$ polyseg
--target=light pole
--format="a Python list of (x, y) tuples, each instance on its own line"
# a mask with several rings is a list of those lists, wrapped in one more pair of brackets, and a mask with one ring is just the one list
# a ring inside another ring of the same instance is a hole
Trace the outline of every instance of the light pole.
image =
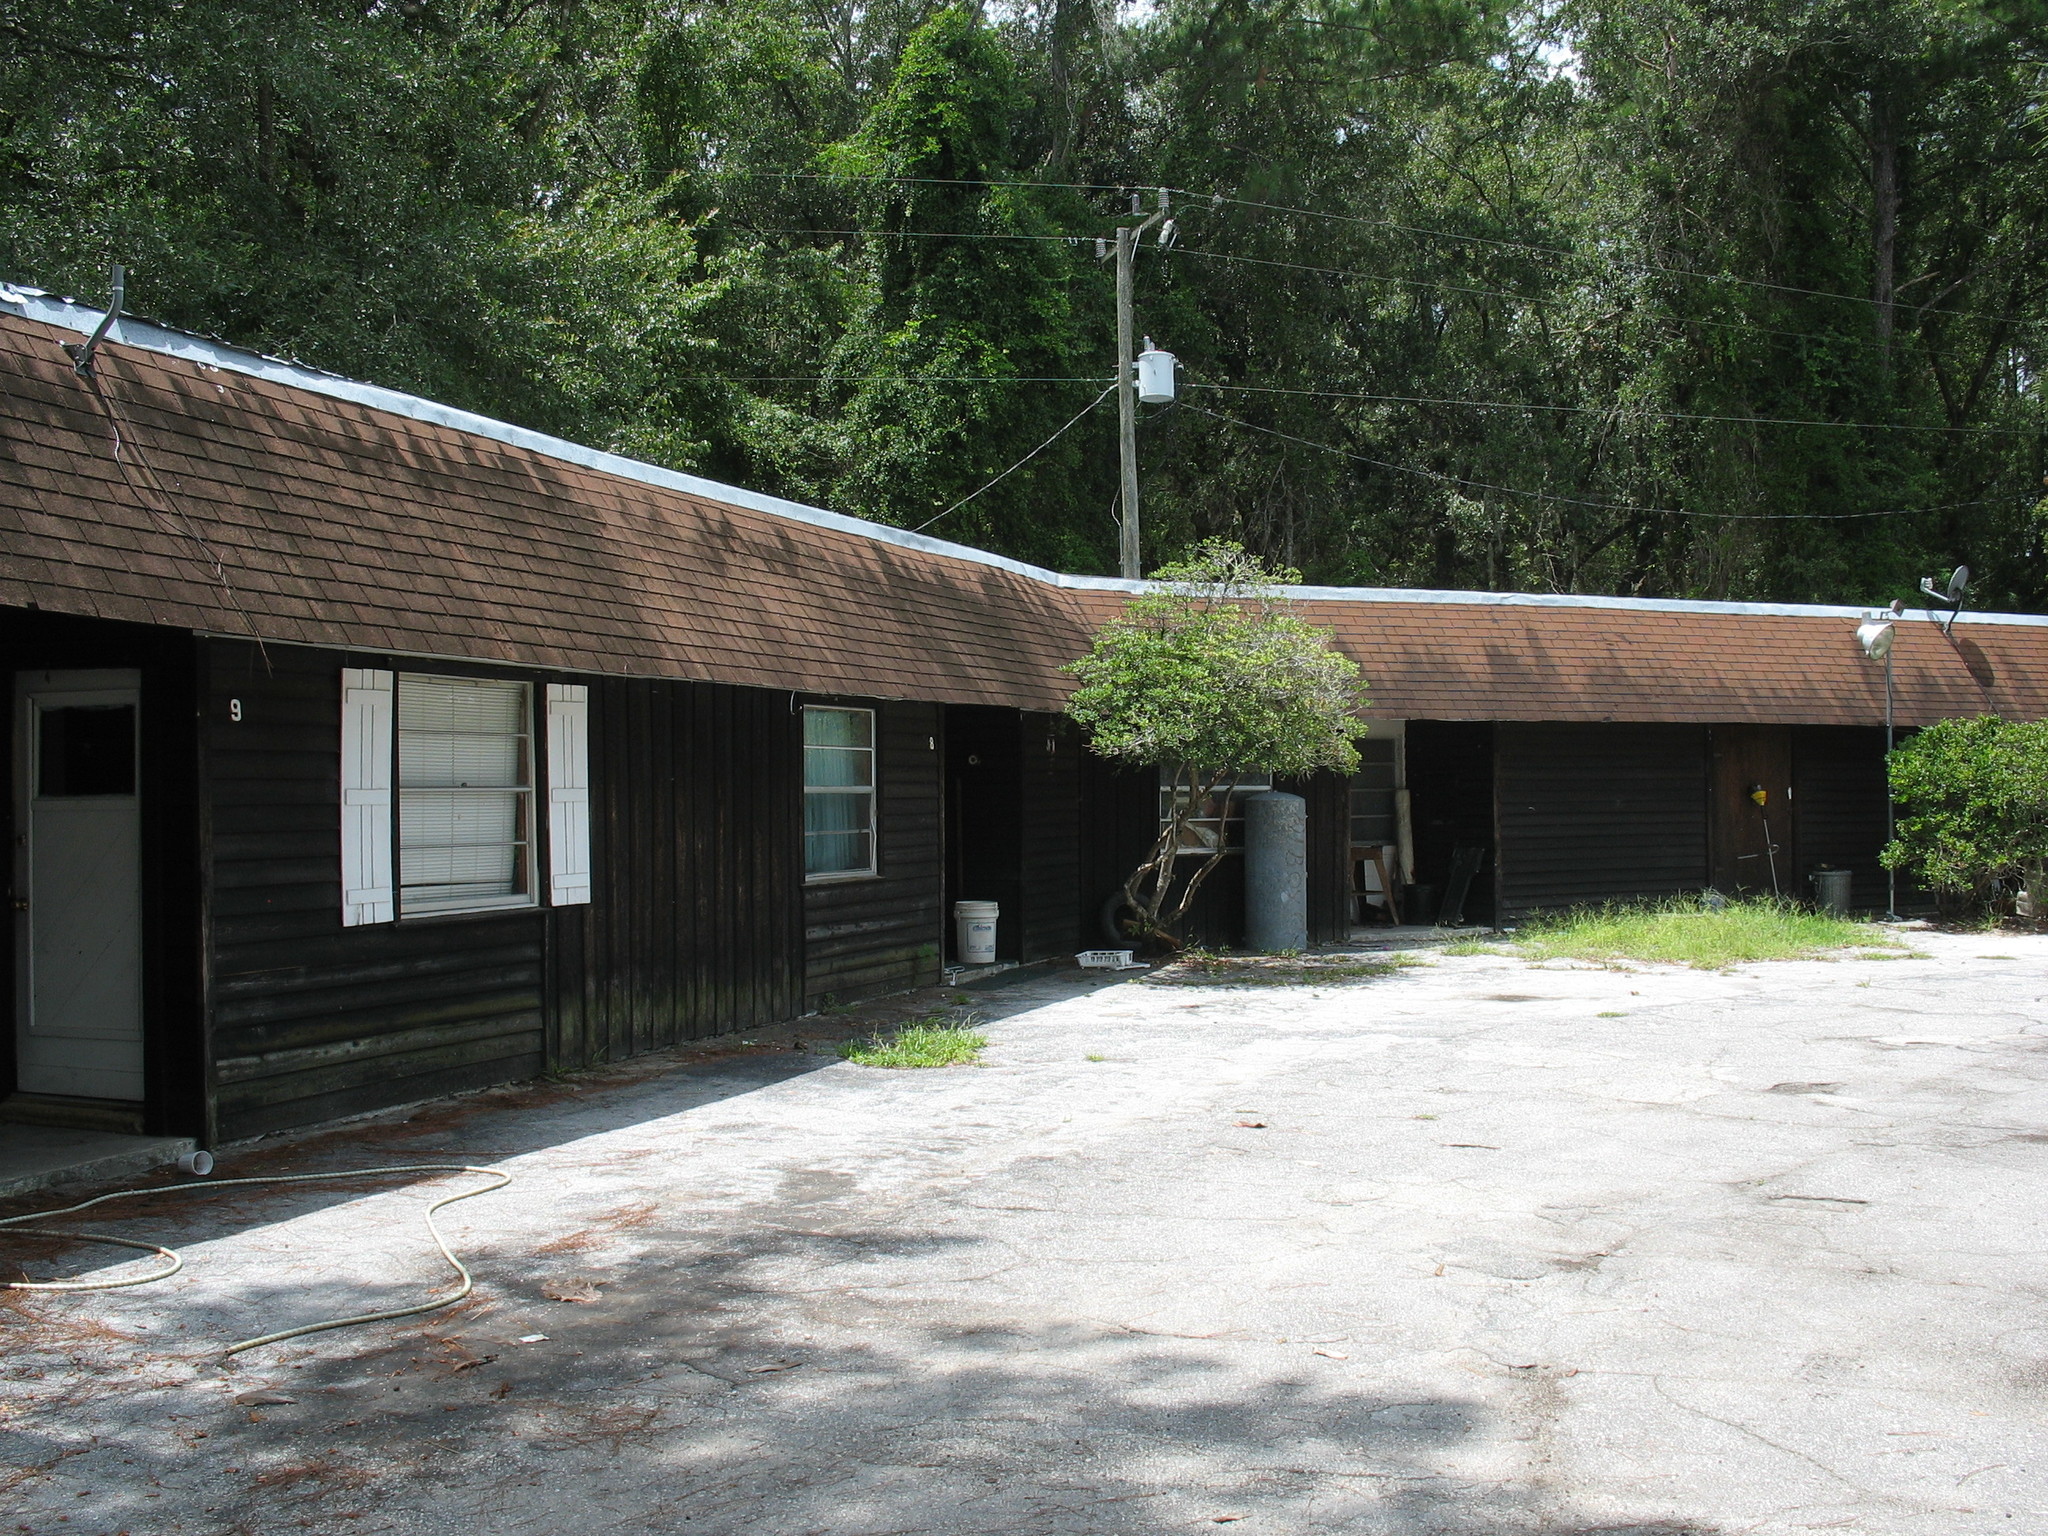
[[(1903, 611), (1903, 602), (1895, 601), (1887, 611), (1865, 619), (1858, 627), (1856, 634), (1866, 658), (1883, 661), (1885, 672), (1886, 811), (1886, 845), (1894, 840), (1895, 808), (1889, 786), (1889, 759), (1894, 746), (1893, 669), (1892, 655), (1895, 638), (1895, 623)], [(1887, 922), (1900, 921), (1896, 910), (1896, 870), (1887, 865)]]

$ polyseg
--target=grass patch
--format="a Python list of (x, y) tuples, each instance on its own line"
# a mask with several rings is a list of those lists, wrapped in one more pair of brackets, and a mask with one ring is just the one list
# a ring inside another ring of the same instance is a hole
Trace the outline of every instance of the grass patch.
[(896, 1069), (933, 1068), (975, 1063), (988, 1044), (984, 1036), (956, 1022), (948, 1022), (939, 1016), (902, 1026), (892, 1037), (875, 1036), (843, 1042), (838, 1051), (844, 1059), (865, 1066)]
[(1472, 939), (1452, 941), (1440, 947), (1439, 953), (1450, 956), (1512, 956), (1517, 952), (1499, 945)]
[(1731, 901), (1714, 909), (1692, 900), (1676, 900), (1654, 905), (1605, 907), (1534, 920), (1517, 935), (1517, 952), (1531, 960), (1570, 959), (1601, 962), (1638, 961), (1674, 963), (1701, 969), (1723, 969), (1739, 963), (1807, 957), (1848, 948), (1885, 951), (1902, 950), (1907, 946), (1874, 925), (1847, 920), (1768, 900)]
[(1140, 980), (1142, 984), (1166, 986), (1307, 986), (1352, 983), (1386, 976), (1429, 962), (1406, 954), (1394, 953), (1365, 959), (1352, 955), (1233, 955), (1192, 948)]

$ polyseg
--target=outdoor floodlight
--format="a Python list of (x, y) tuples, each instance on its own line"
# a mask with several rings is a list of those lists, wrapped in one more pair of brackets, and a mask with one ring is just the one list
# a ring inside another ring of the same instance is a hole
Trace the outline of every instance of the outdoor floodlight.
[(1895, 626), (1889, 617), (1882, 619), (1869, 619), (1858, 625), (1856, 637), (1867, 658), (1876, 661), (1887, 660), (1894, 642)]

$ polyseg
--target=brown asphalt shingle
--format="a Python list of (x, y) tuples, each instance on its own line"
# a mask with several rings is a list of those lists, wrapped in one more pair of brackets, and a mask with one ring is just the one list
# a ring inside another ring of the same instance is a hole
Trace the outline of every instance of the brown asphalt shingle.
[[(59, 349), (72, 332), (0, 314), (0, 603), (319, 645), (868, 696), (1057, 709), (1067, 690), (1060, 668), (1124, 599), (641, 482), (449, 427), (116, 343), (99, 351), (100, 399)], [(1849, 620), (1837, 615), (1764, 615), (1358, 598), (1304, 603), (1359, 662), (1384, 717), (1858, 723), (1882, 721), (1882, 669), (1861, 658)], [(2023, 719), (2048, 716), (2048, 627), (1962, 621), (1952, 641), (1917, 616), (1901, 624), (1895, 669), (1901, 723), (1990, 710)], [(212, 574), (212, 551), (224, 562), (231, 593)]]

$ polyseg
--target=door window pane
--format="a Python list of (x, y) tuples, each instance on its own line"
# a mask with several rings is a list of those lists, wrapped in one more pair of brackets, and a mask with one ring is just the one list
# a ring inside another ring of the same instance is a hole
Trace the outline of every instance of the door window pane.
[(100, 706), (70, 706), (39, 711), (36, 796), (43, 798), (134, 795), (135, 791), (135, 705), (121, 704)]

